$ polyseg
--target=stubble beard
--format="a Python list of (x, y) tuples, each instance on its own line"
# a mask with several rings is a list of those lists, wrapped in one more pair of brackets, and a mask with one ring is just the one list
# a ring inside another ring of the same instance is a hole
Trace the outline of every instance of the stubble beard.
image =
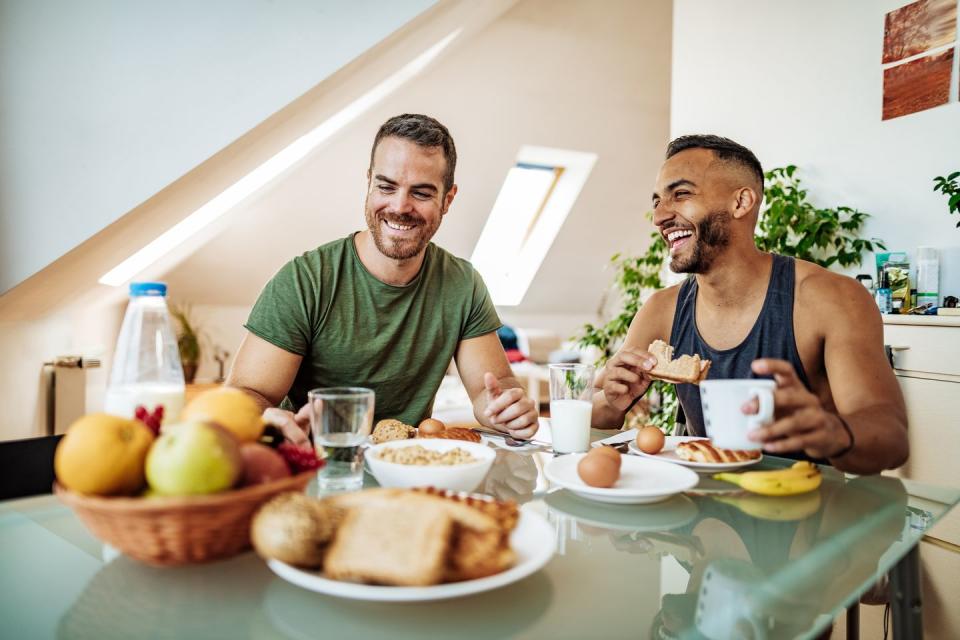
[[(365, 209), (366, 222), (376, 246), (380, 253), (389, 258), (396, 260), (408, 260), (417, 256), (424, 250), (439, 227), (439, 217), (435, 224), (429, 224), (421, 218), (404, 214), (395, 214), (387, 215), (381, 212), (373, 211), (368, 205)], [(392, 223), (406, 226), (413, 225), (416, 230), (416, 238), (399, 240), (385, 237), (381, 225), (381, 220), (388, 219)]]
[(689, 256), (683, 257), (678, 255), (672, 258), (670, 264), (670, 269), (676, 273), (702, 274), (707, 272), (716, 258), (729, 243), (729, 228), (730, 214), (726, 211), (717, 211), (709, 214), (697, 227), (694, 237), (694, 245)]

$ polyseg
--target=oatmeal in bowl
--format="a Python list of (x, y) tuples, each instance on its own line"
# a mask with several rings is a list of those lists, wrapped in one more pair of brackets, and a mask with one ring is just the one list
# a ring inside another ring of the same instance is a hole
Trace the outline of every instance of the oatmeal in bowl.
[(370, 471), (380, 485), (385, 487), (408, 488), (429, 486), (456, 491), (473, 491), (480, 484), (492, 465), (496, 454), (493, 449), (484, 444), (453, 440), (433, 439), (418, 439), (412, 440), (384, 442), (368, 449), (365, 456)]

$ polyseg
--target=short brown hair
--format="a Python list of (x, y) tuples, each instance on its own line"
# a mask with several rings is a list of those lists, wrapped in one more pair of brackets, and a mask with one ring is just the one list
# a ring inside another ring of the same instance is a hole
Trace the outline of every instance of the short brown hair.
[(420, 146), (427, 147), (442, 147), (446, 161), (446, 170), (443, 177), (444, 195), (453, 187), (457, 155), (453, 139), (448, 129), (434, 118), (419, 114), (402, 114), (388, 119), (377, 132), (371, 151), (370, 167), (372, 169), (374, 154), (378, 145), (383, 138), (391, 136), (409, 140)]

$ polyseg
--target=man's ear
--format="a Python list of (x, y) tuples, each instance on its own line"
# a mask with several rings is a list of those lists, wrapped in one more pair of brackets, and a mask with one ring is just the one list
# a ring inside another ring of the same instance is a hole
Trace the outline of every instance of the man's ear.
[(758, 195), (751, 187), (740, 187), (734, 194), (734, 198), (732, 216), (736, 219), (744, 218), (751, 213), (759, 202)]
[(446, 214), (450, 207), (458, 190), (458, 186), (454, 183), (445, 195), (444, 198), (443, 207), (442, 211), (444, 216)]

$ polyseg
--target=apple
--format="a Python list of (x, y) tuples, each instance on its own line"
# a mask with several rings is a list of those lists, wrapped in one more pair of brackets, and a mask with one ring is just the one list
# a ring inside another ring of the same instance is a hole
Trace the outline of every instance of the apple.
[(158, 495), (175, 496), (208, 494), (228, 489), (234, 485), (242, 474), (243, 466), (239, 443), (229, 432), (215, 424), (196, 421), (191, 421), (173, 425), (165, 425), (162, 433), (152, 446), (146, 460), (146, 477), (149, 485)]
[(242, 485), (246, 486), (264, 483), (282, 478), (289, 477), (291, 473), (287, 463), (281, 455), (266, 445), (248, 442), (241, 445), (241, 453), (243, 460), (243, 476)]

